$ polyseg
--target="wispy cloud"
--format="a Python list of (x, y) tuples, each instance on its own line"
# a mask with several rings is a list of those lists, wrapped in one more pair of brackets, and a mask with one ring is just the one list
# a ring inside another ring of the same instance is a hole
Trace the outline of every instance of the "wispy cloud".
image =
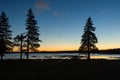
[(55, 16), (64, 16), (64, 14), (63, 14), (58, 11), (54, 11), (53, 14)]
[(99, 12), (103, 14), (105, 13), (108, 13), (108, 10), (104, 9)]
[(35, 8), (38, 13), (42, 13), (41, 12), (46, 10), (46, 11), (50, 9), (50, 7), (47, 1), (44, 0), (40, 1), (40, 0), (35, 3)]
[(56, 10), (53, 14), (54, 16), (58, 16), (60, 13), (57, 11)]
[(35, 4), (35, 6), (34, 4), (36, 14), (39, 14), (45, 11), (50, 11), (48, 10), (53, 11), (52, 12), (53, 14), (53, 16), (64, 16), (64, 14), (57, 10), (57, 11), (52, 9), (52, 10), (51, 10), (51, 7), (50, 2), (47, 0), (38, 0)]

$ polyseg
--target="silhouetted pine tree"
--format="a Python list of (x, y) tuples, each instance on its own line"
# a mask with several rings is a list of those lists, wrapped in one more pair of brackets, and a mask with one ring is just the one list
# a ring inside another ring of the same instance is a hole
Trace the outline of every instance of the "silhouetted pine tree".
[(95, 50), (99, 50), (98, 49), (95, 44), (98, 42), (98, 41), (95, 35), (94, 30), (95, 32), (95, 27), (93, 27), (93, 24), (90, 17), (89, 17), (84, 28), (84, 34), (82, 36), (80, 49), (79, 47), (80, 52), (81, 51), (87, 52), (88, 54), (87, 60), (88, 59), (90, 59), (90, 53)]
[(27, 59), (29, 59), (29, 52), (38, 50), (36, 48), (40, 47), (39, 41), (40, 43), (41, 41), (39, 38), (39, 34), (40, 36), (38, 28), (39, 29), (38, 25), (37, 27), (37, 21), (36, 21), (32, 11), (30, 8), (27, 13), (27, 17), (28, 17), (26, 21), (26, 24), (27, 28), (26, 26), (27, 34), (27, 41), (26, 39), (27, 45)]
[(1, 61), (3, 59), (3, 55), (7, 52), (12, 51), (12, 41), (11, 43), (12, 36), (11, 38), (12, 34), (12, 31), (8, 29), (10, 28), (10, 27), (7, 16), (6, 15), (3, 11), (0, 17), (0, 49)]
[(23, 46), (23, 42), (24, 44), (25, 42), (26, 35), (25, 37), (21, 32), (21, 34), (16, 36), (14, 39), (14, 46), (20, 46), (20, 59), (22, 59)]

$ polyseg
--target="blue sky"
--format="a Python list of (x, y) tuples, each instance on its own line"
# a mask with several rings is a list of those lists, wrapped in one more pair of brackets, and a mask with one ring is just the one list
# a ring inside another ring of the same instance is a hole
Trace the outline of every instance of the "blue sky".
[(26, 18), (26, 13), (29, 8), (33, 8), (32, 9), (34, 13), (36, 21), (37, 19), (38, 26), (40, 26), (40, 34), (41, 32), (40, 39), (44, 42), (40, 43), (41, 45), (40, 50), (75, 50), (79, 48), (80, 44), (81, 37), (83, 33), (83, 29), (85, 25), (87, 18), (90, 17), (92, 18), (94, 25), (92, 25), (96, 27), (96, 29), (95, 33), (97, 37), (99, 42), (98, 41), (97, 47), (100, 49), (119, 48), (120, 48), (120, 4), (120, 0), (0, 0), (0, 12), (4, 11), (8, 17), (9, 18), (9, 22), (11, 26), (11, 28), (9, 28), (13, 31), (13, 35), (11, 36), (15, 37), (17, 35), (26, 31), (25, 28), (26, 28), (25, 23)]

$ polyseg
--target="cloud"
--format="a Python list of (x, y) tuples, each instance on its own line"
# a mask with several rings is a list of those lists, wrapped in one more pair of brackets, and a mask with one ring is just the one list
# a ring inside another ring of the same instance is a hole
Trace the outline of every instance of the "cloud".
[(58, 11), (54, 11), (53, 15), (56, 16), (64, 16), (64, 14), (63, 14)]
[(55, 16), (58, 16), (59, 14), (60, 13), (56, 11), (52, 14)]
[(61, 37), (63, 36), (59, 34), (58, 37), (62, 38)]
[(103, 14), (108, 12), (108, 10), (104, 9), (99, 12)]
[[(34, 8), (35, 6), (35, 10), (36, 14), (39, 14), (45, 11), (47, 11), (51, 10), (50, 4), (51, 3), (46, 0), (38, 0), (35, 4)], [(59, 11), (53, 11), (52, 14), (53, 12), (53, 16), (64, 16), (64, 14)]]
[(50, 9), (50, 7), (47, 1), (43, 0), (41, 1), (37, 1), (35, 4), (35, 8), (37, 12), (41, 13), (41, 12), (46, 10), (46, 11)]

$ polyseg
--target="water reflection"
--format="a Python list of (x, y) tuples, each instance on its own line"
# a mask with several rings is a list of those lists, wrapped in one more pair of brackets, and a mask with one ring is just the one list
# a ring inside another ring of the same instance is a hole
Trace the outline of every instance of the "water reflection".
[(93, 55), (92, 54), (91, 59), (103, 59), (112, 60), (116, 60), (120, 59), (120, 55), (118, 54), (95, 54), (97, 55)]
[[(30, 54), (30, 59), (86, 59), (87, 55), (86, 57), (86, 54), (80, 54), (79, 56), (79, 53), (43, 53), (39, 54)], [(101, 59), (114, 60), (119, 59), (120, 61), (120, 55), (118, 54), (91, 54), (91, 59)], [(19, 59), (20, 57), (20, 55), (18, 54), (5, 54), (4, 59)], [(26, 55), (24, 53), (23, 55), (23, 59), (26, 59)]]

